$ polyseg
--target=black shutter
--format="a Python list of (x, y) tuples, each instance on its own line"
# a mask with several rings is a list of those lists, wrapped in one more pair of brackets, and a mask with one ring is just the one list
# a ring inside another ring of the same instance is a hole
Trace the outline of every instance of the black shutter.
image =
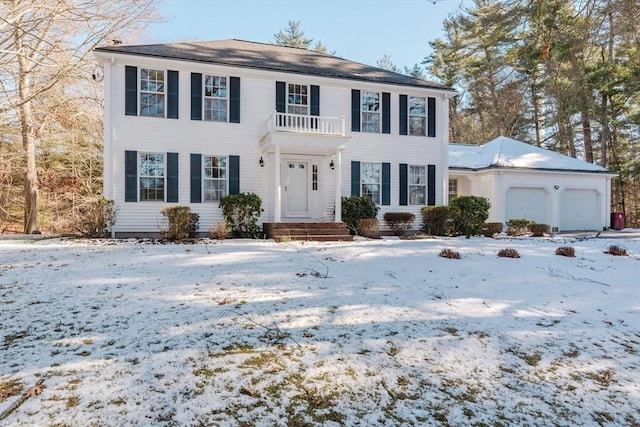
[(232, 123), (240, 123), (240, 77), (230, 77), (230, 98), (229, 100), (230, 104), (229, 121)]
[(402, 164), (402, 162), (399, 166), (399, 205), (403, 206), (408, 205), (408, 169), (407, 164)]
[(360, 161), (351, 161), (351, 196), (358, 197), (361, 195), (361, 188), (360, 184), (361, 180), (360, 175)]
[(202, 201), (202, 158), (201, 154), (193, 154), (193, 152), (190, 156), (190, 203), (201, 203)]
[(315, 116), (320, 116), (320, 87), (316, 85), (311, 85), (310, 92), (310, 115)]
[(125, 202), (138, 202), (137, 191), (137, 151), (125, 151)]
[(407, 95), (399, 95), (399, 135), (408, 135), (408, 99)]
[(202, 95), (203, 97), (202, 88), (202, 73), (191, 73), (191, 120), (202, 120)]
[(390, 163), (382, 163), (382, 187), (381, 191), (382, 195), (381, 200), (382, 198), (382, 205), (390, 205)]
[(179, 75), (177, 71), (168, 70), (167, 77), (167, 118), (178, 119), (178, 104), (179, 97), (178, 90), (179, 84)]
[(286, 82), (276, 81), (276, 111), (280, 113), (286, 113)]
[(382, 134), (390, 134), (390, 125), (391, 121), (390, 116), (390, 93), (384, 92), (382, 94)]
[(178, 178), (179, 174), (178, 169), (178, 153), (167, 153), (167, 185), (166, 200), (167, 202), (176, 203), (178, 202)]
[(240, 157), (236, 155), (230, 155), (229, 158), (229, 194), (240, 194)]
[(437, 203), (435, 201), (436, 199), (436, 165), (428, 165), (427, 178), (427, 206), (433, 206)]
[(427, 126), (428, 130), (427, 135), (429, 137), (436, 137), (436, 99), (432, 97), (427, 97), (427, 120), (428, 124)]
[(361, 106), (360, 91), (358, 90), (352, 90), (352, 106), (351, 123), (352, 125), (351, 130), (354, 132), (360, 132), (360, 126), (361, 128), (360, 119), (360, 110)]
[(137, 74), (137, 67), (129, 66), (125, 66), (125, 115), (137, 115), (137, 81), (138, 77)]

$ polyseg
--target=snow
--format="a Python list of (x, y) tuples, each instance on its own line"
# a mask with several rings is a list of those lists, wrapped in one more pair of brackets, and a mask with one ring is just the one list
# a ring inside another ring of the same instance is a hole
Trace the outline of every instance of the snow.
[[(0, 240), (0, 328), (1, 332), (0, 387), (16, 380), (24, 391), (43, 378), (46, 388), (0, 421), (0, 425), (115, 426), (218, 425), (222, 426), (349, 425), (373, 426), (422, 425), (637, 425), (640, 421), (640, 287), (638, 282), (640, 239), (626, 233), (618, 238), (456, 238), (359, 240), (347, 243), (281, 243), (252, 240), (203, 241), (197, 244), (162, 244), (141, 240), (84, 240), (80, 239)], [(631, 256), (618, 257), (603, 253), (612, 244), (626, 248)], [(0, 414), (21, 399), (17, 394), (0, 399)], [(521, 255), (519, 259), (498, 258), (498, 250), (514, 247)], [(575, 259), (554, 255), (558, 246), (574, 246)], [(461, 252), (459, 261), (437, 256), (444, 247)]]
[(509, 138), (501, 136), (483, 145), (478, 146), (474, 145), (454, 144), (449, 144), (449, 168), (481, 169), (492, 167), (525, 168), (534, 169), (557, 170), (610, 173), (607, 169), (597, 165), (528, 144)]

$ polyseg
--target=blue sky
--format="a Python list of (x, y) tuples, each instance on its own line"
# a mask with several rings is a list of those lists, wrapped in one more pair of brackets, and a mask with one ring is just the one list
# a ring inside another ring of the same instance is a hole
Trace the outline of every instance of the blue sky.
[(144, 42), (163, 43), (196, 40), (200, 41), (233, 38), (268, 43), (273, 41), (273, 35), (286, 27), (287, 21), (300, 21), (306, 37), (321, 41), (329, 50), (346, 59), (373, 65), (387, 53), (396, 65), (410, 67), (421, 62), (430, 52), (428, 42), (440, 36), (444, 19), (459, 10), (462, 0), (426, 0), (165, 0), (161, 10), (166, 22), (152, 25)]

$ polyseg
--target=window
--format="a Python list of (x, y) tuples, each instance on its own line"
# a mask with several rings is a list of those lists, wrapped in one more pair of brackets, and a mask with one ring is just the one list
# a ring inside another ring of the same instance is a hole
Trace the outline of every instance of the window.
[(164, 117), (165, 111), (165, 72), (162, 70), (148, 69), (142, 68), (140, 71), (140, 116)]
[(204, 196), (204, 201), (219, 201), (228, 194), (227, 167), (227, 157), (203, 156), (204, 168), (203, 182)]
[(218, 76), (204, 75), (204, 120), (227, 122), (228, 97), (227, 88), (227, 78)]
[(140, 153), (139, 158), (139, 175), (140, 201), (165, 201), (165, 163), (164, 154), (154, 153)]
[(287, 103), (287, 113), (292, 114), (309, 115), (309, 95), (308, 86), (304, 85), (296, 84), (288, 84)]
[(458, 196), (458, 180), (456, 179), (449, 179), (448, 183), (449, 203), (451, 203), (452, 199)]
[(361, 109), (362, 113), (361, 128), (363, 132), (379, 133), (380, 131), (381, 114), (380, 107), (380, 93), (363, 91), (361, 99)]
[(409, 166), (408, 176), (409, 202), (410, 205), (426, 205), (426, 170), (425, 166)]
[(317, 164), (313, 164), (312, 167), (312, 189), (313, 191), (317, 191), (318, 189), (318, 166)]
[(409, 135), (426, 136), (426, 102), (425, 98), (417, 97), (409, 97), (409, 104), (408, 108), (409, 116)]
[(381, 164), (377, 163), (361, 163), (361, 195), (368, 197), (376, 204), (380, 204), (381, 188)]

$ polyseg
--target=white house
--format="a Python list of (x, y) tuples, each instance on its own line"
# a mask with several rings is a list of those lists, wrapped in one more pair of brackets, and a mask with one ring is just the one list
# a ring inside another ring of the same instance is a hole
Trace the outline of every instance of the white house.
[(458, 195), (473, 195), (486, 197), (491, 203), (489, 222), (506, 222), (511, 219), (524, 218), (548, 225), (559, 231), (590, 230), (601, 230), (609, 225), (609, 212), (611, 201), (611, 178), (616, 175), (602, 167), (570, 157), (504, 137), (500, 137), (480, 146), (451, 144), (449, 160), (449, 199)]
[(341, 196), (368, 195), (380, 206), (380, 220), (386, 211), (408, 211), (418, 214), (422, 206), (446, 204), (448, 177), (448, 99), (456, 94), (451, 88), (309, 50), (236, 40), (102, 47), (94, 52), (104, 71), (105, 106), (104, 115), (104, 195), (116, 202), (117, 215), (112, 234), (120, 236), (159, 232), (162, 207), (185, 204), (200, 215), (200, 231), (205, 232), (222, 220), (219, 199), (228, 193), (251, 192), (258, 194), (263, 202), (262, 223), (299, 222), (341, 222)]

